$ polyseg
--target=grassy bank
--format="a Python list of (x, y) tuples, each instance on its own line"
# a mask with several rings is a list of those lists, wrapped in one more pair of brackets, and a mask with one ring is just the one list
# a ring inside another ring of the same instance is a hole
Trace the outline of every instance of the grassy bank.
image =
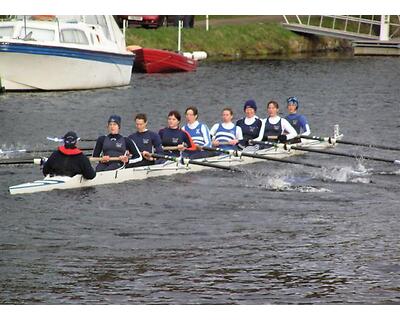
[[(285, 29), (279, 23), (270, 22), (254, 23), (243, 25), (232, 25), (216, 26), (212, 28), (207, 32), (204, 28), (182, 29), (182, 47), (183, 51), (193, 51), (197, 50), (206, 51), (211, 59), (229, 59), (263, 57), (280, 54), (284, 55), (297, 53), (330, 50), (338, 50), (348, 45), (345, 41), (328, 38), (306, 37), (301, 36)], [(139, 45), (145, 47), (173, 50), (177, 50), (177, 29), (169, 27), (153, 30), (149, 30), (141, 28), (131, 28), (127, 30), (126, 38), (128, 45)]]

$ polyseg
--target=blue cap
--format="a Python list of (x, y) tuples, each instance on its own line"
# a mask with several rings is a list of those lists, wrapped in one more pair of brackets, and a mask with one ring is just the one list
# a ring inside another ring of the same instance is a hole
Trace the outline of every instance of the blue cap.
[(257, 111), (257, 106), (255, 101), (251, 99), (249, 100), (248, 100), (245, 102), (243, 110), (244, 110), (245, 112), (246, 108), (250, 107), (254, 109), (254, 111)]
[(293, 96), (294, 97), (289, 97), (287, 100), (287, 104), (290, 105), (288, 104), (292, 104), (296, 105), (296, 110), (299, 106), (299, 102), (297, 97)]
[(72, 131), (68, 131), (63, 137), (65, 147), (74, 147), (79, 139), (76, 133)]
[(108, 123), (113, 122), (117, 123), (120, 128), (121, 126), (121, 117), (117, 115), (111, 115), (108, 120)]

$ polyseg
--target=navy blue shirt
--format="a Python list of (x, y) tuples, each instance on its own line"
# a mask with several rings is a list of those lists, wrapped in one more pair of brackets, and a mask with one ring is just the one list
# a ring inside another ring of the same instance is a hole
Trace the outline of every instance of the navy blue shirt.
[[(185, 144), (188, 150), (196, 150), (196, 147), (188, 133), (178, 128), (176, 129), (172, 129), (167, 127), (167, 128), (160, 129), (159, 134), (163, 146), (166, 147), (173, 146), (177, 146), (181, 144)], [(181, 153), (177, 150), (173, 150), (175, 151), (164, 151), (165, 154), (167, 154), (175, 156), (179, 156), (180, 154)]]
[(131, 134), (128, 138), (134, 141), (140, 152), (145, 151), (152, 153), (155, 152), (159, 154), (163, 154), (162, 144), (161, 141), (160, 137), (157, 133), (148, 130), (144, 132), (138, 132)]
[[(128, 150), (131, 155), (131, 160), (129, 160), (129, 163), (134, 163), (140, 161), (142, 157), (134, 142), (130, 139), (126, 138), (119, 134), (109, 134), (106, 136), (101, 136), (97, 139), (95, 147), (93, 153), (93, 157), (100, 157), (101, 154), (106, 155), (113, 157), (117, 157), (126, 154), (124, 153)], [(96, 166), (96, 171), (114, 170), (122, 166), (124, 163), (115, 161), (116, 162), (100, 163)]]

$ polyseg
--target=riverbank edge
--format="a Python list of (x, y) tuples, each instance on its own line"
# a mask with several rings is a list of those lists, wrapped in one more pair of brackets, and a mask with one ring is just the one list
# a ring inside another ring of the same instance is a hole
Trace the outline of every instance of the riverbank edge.
[[(263, 22), (261, 23), (251, 23), (243, 25), (232, 25), (216, 26), (207, 31), (203, 28), (198, 27), (191, 29), (182, 29), (182, 51), (206, 51), (210, 60), (215, 61), (219, 61), (247, 59), (262, 59), (282, 57), (299, 54), (307, 54), (348, 51), (352, 50), (350, 41), (336, 38), (324, 37), (319, 37), (311, 35), (304, 36), (285, 29), (280, 23), (272, 22)], [(126, 30), (126, 39), (127, 45), (138, 45), (144, 47), (176, 51), (177, 47), (177, 28), (161, 28), (153, 30), (138, 28), (131, 28)]]

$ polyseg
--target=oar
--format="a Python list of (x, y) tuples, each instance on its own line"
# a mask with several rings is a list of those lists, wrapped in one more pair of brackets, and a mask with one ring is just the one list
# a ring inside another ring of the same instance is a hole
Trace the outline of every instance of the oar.
[[(99, 162), (103, 160), (103, 158), (101, 157), (89, 157), (89, 161), (92, 162)], [(120, 157), (111, 157), (110, 156), (109, 161), (122, 161), (118, 158)]]
[(337, 140), (336, 139), (329, 137), (309, 136), (300, 135), (298, 137), (311, 140), (317, 140), (317, 141), (333, 143), (333, 142), (342, 144), (358, 146), (373, 148), (387, 150), (400, 151), (400, 148), (398, 147), (389, 146), (373, 144), (363, 143), (351, 141), (341, 140), (343, 139)]
[[(64, 139), (63, 138), (55, 137), (46, 137), (47, 140), (55, 142), (62, 142), (60, 143), (64, 142)], [(98, 140), (96, 139), (79, 139), (79, 141), (84, 142), (95, 142)]]
[(243, 172), (242, 170), (238, 168), (234, 168), (226, 166), (211, 163), (200, 161), (192, 160), (188, 158), (182, 158), (165, 155), (158, 154), (152, 153), (151, 156), (155, 158), (158, 158), (172, 161), (184, 164), (190, 164), (208, 167), (226, 170), (236, 172)]
[(2, 161), (1, 160), (0, 165), (11, 165), (28, 164), (33, 164), (42, 165), (45, 160), (42, 158), (35, 158), (31, 159), (23, 159), (16, 161)]
[[(16, 161), (0, 161), (0, 165), (7, 165), (26, 164), (33, 164), (42, 165), (46, 160), (47, 162), (47, 158), (34, 158), (30, 159), (23, 159)], [(88, 157), (89, 161), (94, 162), (99, 162), (104, 158), (100, 157)], [(111, 157), (110, 156), (109, 161), (122, 161), (117, 157)]]
[[(316, 168), (323, 168), (322, 166), (308, 163), (300, 162), (294, 160), (284, 159), (280, 159), (269, 156), (252, 153), (249, 153), (240, 151), (230, 150), (226, 150), (219, 148), (213, 148), (202, 146), (204, 147), (201, 147), (203, 150), (221, 152), (227, 154), (231, 154), (239, 157), (242, 156), (260, 159), (279, 162), (286, 163), (295, 164)], [(258, 142), (254, 141), (253, 143), (265, 144), (269, 144), (271, 143)]]
[[(14, 150), (1, 150), (0, 148), (0, 155), (4, 154), (21, 153), (50, 153), (55, 151), (54, 147), (53, 149), (43, 150), (28, 150), (24, 149)], [(85, 151), (90, 151), (94, 149), (92, 148), (79, 148), (80, 150)]]
[(288, 150), (292, 149), (297, 150), (310, 152), (324, 154), (339, 156), (354, 158), (360, 158), (368, 160), (378, 161), (383, 162), (400, 165), (400, 160), (395, 160), (377, 157), (370, 156), (366, 155), (355, 155), (334, 151), (320, 150), (301, 147), (288, 145), (285, 145), (285, 149)]

